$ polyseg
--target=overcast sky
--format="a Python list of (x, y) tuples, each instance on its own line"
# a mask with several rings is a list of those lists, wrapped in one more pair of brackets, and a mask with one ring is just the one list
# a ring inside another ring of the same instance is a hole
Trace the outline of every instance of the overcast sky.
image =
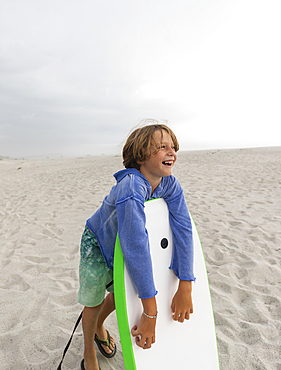
[(78, 155), (120, 153), (122, 145), (132, 127), (145, 118), (166, 119), (178, 137), (181, 150), (265, 146), (281, 145), (279, 129), (281, 121), (281, 52), (280, 48), (281, 22), (281, 0), (98, 0), (0, 0), (0, 155), (12, 157), (49, 154)]

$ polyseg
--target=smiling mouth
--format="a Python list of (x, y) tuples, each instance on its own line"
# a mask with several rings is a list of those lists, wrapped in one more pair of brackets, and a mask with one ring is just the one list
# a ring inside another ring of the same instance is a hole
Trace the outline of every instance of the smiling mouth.
[(162, 164), (166, 166), (171, 167), (173, 165), (173, 161), (163, 161)]

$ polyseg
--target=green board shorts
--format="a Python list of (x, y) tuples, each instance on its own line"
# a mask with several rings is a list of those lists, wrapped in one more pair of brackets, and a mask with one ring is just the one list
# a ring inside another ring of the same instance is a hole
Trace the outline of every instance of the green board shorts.
[(78, 302), (87, 307), (94, 307), (100, 305), (104, 299), (106, 290), (112, 293), (114, 292), (113, 281), (113, 274), (106, 264), (95, 236), (86, 226), (81, 240), (80, 253), (79, 278), (79, 283)]

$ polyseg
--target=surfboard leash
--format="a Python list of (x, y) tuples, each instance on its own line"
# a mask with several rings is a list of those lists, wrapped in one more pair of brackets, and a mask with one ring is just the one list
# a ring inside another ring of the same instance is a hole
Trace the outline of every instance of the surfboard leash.
[(60, 363), (57, 369), (57, 370), (61, 370), (61, 367), (65, 356), (68, 350), (70, 345), (73, 338), (73, 336), (82, 318), (82, 316), (84, 309), (83, 309), (78, 318), (74, 327), (73, 331), (69, 340), (64, 350), (62, 358)]

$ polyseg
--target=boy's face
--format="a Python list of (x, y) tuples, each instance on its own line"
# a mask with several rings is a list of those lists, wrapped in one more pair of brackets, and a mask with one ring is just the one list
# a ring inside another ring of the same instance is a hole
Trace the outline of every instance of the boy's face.
[(140, 172), (146, 177), (152, 186), (152, 188), (156, 188), (154, 184), (158, 185), (163, 177), (170, 176), (172, 173), (172, 169), (177, 159), (177, 155), (174, 149), (174, 145), (168, 132), (162, 129), (162, 136), (160, 130), (155, 132), (153, 137), (157, 147), (158, 151), (157, 153), (153, 153), (153, 149), (151, 150), (151, 154), (149, 158), (141, 164), (140, 168)]

